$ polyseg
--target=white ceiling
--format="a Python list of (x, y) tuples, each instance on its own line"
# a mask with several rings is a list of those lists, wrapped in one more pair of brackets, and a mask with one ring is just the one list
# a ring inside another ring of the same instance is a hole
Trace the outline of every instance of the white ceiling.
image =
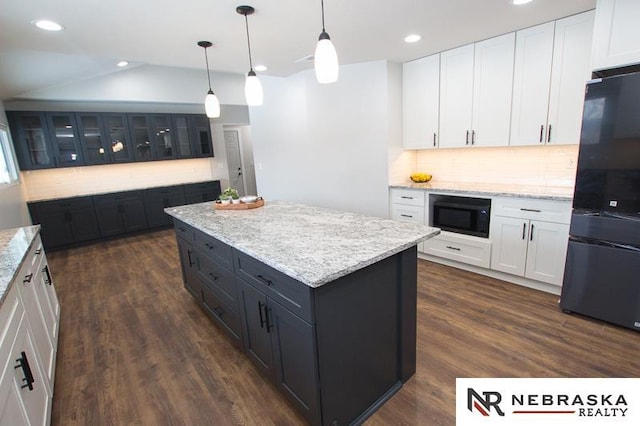
[[(211, 70), (240, 73), (249, 71), (244, 18), (235, 12), (235, 7), (245, 3), (239, 0), (2, 0), (0, 7), (0, 100), (19, 98), (30, 91), (119, 71), (114, 64), (124, 58), (134, 66), (143, 64), (204, 69), (204, 54), (196, 41), (209, 40), (216, 45), (208, 50)], [(594, 8), (596, 0), (536, 0), (525, 6), (512, 6), (510, 0), (325, 0), (326, 28), (336, 46), (341, 64), (383, 59), (402, 62), (468, 43)], [(257, 13), (248, 17), (254, 64), (266, 64), (269, 68), (266, 74), (284, 77), (313, 66), (309, 61), (295, 61), (312, 54), (321, 28), (320, 0), (250, 0)], [(66, 26), (65, 32), (50, 33), (38, 29), (29, 23), (40, 18), (52, 19)], [(411, 33), (421, 33), (422, 41), (411, 45), (404, 43), (402, 38)]]

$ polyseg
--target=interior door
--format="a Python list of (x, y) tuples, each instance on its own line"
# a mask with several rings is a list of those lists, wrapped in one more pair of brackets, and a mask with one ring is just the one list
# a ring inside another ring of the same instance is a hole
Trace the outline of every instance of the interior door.
[(230, 187), (237, 189), (240, 196), (245, 195), (245, 190), (243, 176), (242, 162), (240, 146), (239, 135), (237, 130), (225, 130), (224, 134), (230, 183)]

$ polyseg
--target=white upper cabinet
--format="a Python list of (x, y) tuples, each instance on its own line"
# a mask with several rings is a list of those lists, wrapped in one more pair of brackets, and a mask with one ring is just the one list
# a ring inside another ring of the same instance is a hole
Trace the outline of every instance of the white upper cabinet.
[(598, 70), (625, 66), (640, 63), (640, 31), (637, 26), (640, 21), (640, 0), (597, 0), (592, 56), (592, 65), (594, 70)]
[(523, 30), (517, 32), (514, 73), (514, 82), (510, 145), (529, 145), (543, 143), (546, 137), (545, 130), (548, 111), (549, 90), (550, 86), (553, 49), (554, 23), (550, 22)]
[(517, 32), (510, 145), (575, 144), (579, 142), (585, 84), (590, 78), (590, 49), (593, 30), (594, 12), (591, 11)]
[(471, 144), (481, 146), (504, 146), (508, 144), (510, 129), (514, 57), (515, 33), (511, 33), (480, 42), (475, 44), (473, 106), (472, 133)]
[(405, 149), (424, 149), (437, 147), (438, 141), (439, 105), (440, 55), (437, 54), (403, 64), (403, 128), (404, 136), (403, 140)]
[(473, 91), (474, 45), (470, 44), (458, 48), (446, 51), (441, 53), (440, 112), (440, 147), (444, 148), (465, 146), (471, 144), (471, 130)]
[(441, 53), (441, 66), (440, 147), (483, 146), (503, 146), (508, 145), (512, 88), (515, 33), (504, 35)]

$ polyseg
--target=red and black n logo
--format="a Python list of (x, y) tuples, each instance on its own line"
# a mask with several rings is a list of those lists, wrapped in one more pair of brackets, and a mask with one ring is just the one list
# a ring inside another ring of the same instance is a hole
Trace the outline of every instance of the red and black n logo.
[(499, 416), (504, 416), (504, 413), (499, 406), (502, 399), (500, 392), (482, 392), (482, 397), (473, 389), (468, 387), (467, 398), (467, 409), (472, 412), (475, 410), (484, 416), (489, 416), (493, 408)]

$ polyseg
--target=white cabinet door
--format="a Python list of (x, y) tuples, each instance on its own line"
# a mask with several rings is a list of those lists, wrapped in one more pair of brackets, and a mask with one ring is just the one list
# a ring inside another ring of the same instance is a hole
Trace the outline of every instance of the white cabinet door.
[(439, 147), (444, 148), (467, 146), (471, 144), (473, 88), (474, 56), (474, 45), (470, 44), (441, 53), (440, 116), (440, 138)]
[(527, 145), (542, 144), (546, 137), (546, 126), (548, 110), (554, 36), (554, 22), (551, 22), (516, 32), (516, 43), (514, 73), (514, 81), (510, 145)]
[(525, 277), (557, 285), (562, 285), (566, 256), (569, 233), (569, 225), (545, 222), (531, 221), (529, 231), (526, 268)]
[(424, 149), (437, 147), (437, 139), (439, 120), (439, 89), (440, 55), (437, 54), (403, 64), (403, 113), (404, 149)]
[(510, 33), (505, 35), (489, 39), (475, 44), (474, 66), (473, 101), (473, 110), (471, 144), (481, 146), (507, 146), (509, 142), (514, 60), (515, 33)]
[(527, 254), (528, 233), (529, 221), (524, 219), (501, 217), (494, 217), (492, 227), (492, 244), (491, 269), (515, 275), (524, 276)]
[(640, 62), (640, 33), (638, 26), (640, 19), (640, 0), (598, 0), (596, 8), (592, 55), (592, 65), (594, 70), (598, 70), (626, 66)]
[(553, 55), (553, 60), (546, 142), (553, 144), (579, 144), (586, 82), (591, 79), (591, 70), (590, 66), (591, 50), (590, 46), (593, 33), (594, 12), (591, 11), (556, 21)]

